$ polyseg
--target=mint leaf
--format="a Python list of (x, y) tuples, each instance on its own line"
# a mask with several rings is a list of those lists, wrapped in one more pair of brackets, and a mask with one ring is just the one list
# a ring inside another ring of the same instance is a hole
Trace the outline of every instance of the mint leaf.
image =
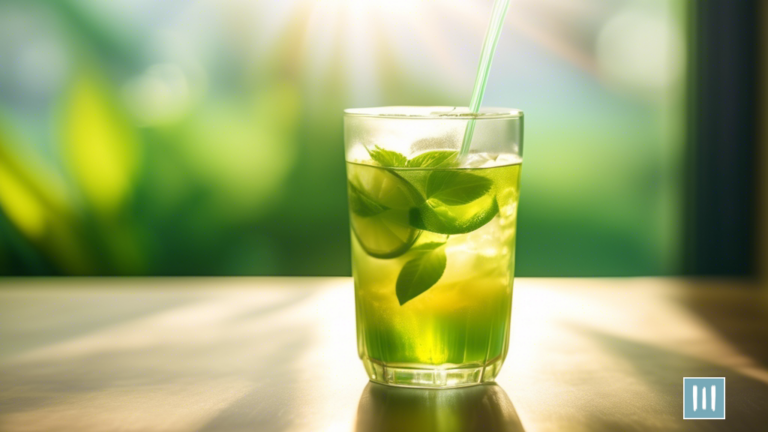
[(385, 167), (405, 167), (407, 163), (407, 158), (403, 155), (394, 151), (384, 149), (376, 145), (373, 149), (368, 149), (368, 152), (372, 159)]
[(377, 215), (387, 210), (388, 208), (374, 201), (366, 196), (360, 189), (350, 182), (348, 185), (349, 205), (352, 212), (362, 217), (368, 217)]
[(426, 184), (426, 192), (427, 198), (432, 198), (440, 201), (445, 204), (454, 206), (467, 204), (478, 199), (490, 191), (493, 183), (490, 179), (466, 172), (458, 171), (434, 171), (428, 178)]
[[(495, 217), (499, 210), (497, 202), (494, 197), (489, 205), (483, 208), (478, 209), (474, 208), (465, 210), (460, 207), (454, 207), (437, 205), (427, 202), (416, 208), (412, 208), (409, 213), (409, 224), (415, 228), (436, 233), (451, 235), (468, 233), (476, 230), (488, 223)], [(453, 209), (461, 209), (461, 211), (456, 210), (450, 211)], [(470, 207), (476, 207), (476, 205), (471, 205)]]
[[(419, 245), (412, 248), (411, 247), (411, 251), (417, 252), (422, 251), (431, 251), (437, 248), (446, 244), (446, 240), (441, 242), (430, 242), (422, 244)], [(446, 239), (448, 238), (446, 235)]]
[(416, 256), (405, 264), (398, 277), (396, 285), (396, 292), (398, 300), (401, 306), (423, 293), (437, 283), (445, 271), (447, 258), (443, 247), (445, 243), (427, 243), (413, 248), (412, 251), (416, 252)]
[(407, 167), (446, 167), (455, 165), (458, 158), (458, 152), (446, 150), (438, 150), (436, 151), (429, 151), (421, 154), (407, 161)]

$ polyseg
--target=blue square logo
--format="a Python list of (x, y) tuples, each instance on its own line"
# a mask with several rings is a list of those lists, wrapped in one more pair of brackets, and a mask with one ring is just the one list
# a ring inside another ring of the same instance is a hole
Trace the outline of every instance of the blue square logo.
[(684, 419), (689, 420), (702, 420), (706, 419), (713, 420), (725, 419), (725, 377), (684, 377)]

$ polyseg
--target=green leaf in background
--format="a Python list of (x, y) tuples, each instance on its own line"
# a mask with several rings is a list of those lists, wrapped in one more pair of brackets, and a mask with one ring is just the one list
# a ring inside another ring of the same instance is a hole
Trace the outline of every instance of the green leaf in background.
[(28, 238), (34, 240), (40, 240), (45, 234), (50, 216), (49, 211), (39, 197), (12, 171), (6, 165), (4, 160), (0, 158), (0, 207), (10, 221)]
[(357, 187), (350, 182), (348, 185), (349, 203), (351, 211), (359, 216), (366, 217), (374, 216), (387, 210), (388, 208), (370, 199)]
[(495, 197), (488, 197), (468, 205), (462, 206), (451, 206), (443, 205), (438, 202), (432, 202), (428, 201), (416, 208), (411, 209), (409, 215), (409, 224), (415, 228), (441, 234), (451, 235), (468, 233), (480, 228), (492, 220), (498, 212), (499, 208)]
[(373, 149), (368, 149), (369, 154), (374, 161), (385, 167), (405, 167), (407, 163), (407, 158), (403, 155), (394, 151), (384, 149), (376, 145)]
[(79, 230), (70, 205), (66, 200), (66, 194), (61, 186), (64, 182), (41, 161), (34, 158), (32, 154), (22, 154), (14, 151), (12, 141), (21, 140), (15, 143), (16, 148), (23, 148), (27, 143), (6, 131), (4, 119), (0, 118), (0, 209), (8, 220), (23, 234), (24, 239), (37, 248), (42, 254), (63, 271), (73, 274), (89, 274), (94, 270), (84, 251)]
[(435, 151), (427, 151), (407, 161), (407, 167), (446, 167), (455, 165), (458, 158), (458, 151), (442, 150), (437, 150)]
[(426, 187), (426, 194), (428, 199), (436, 199), (447, 205), (462, 205), (470, 203), (476, 200), (489, 192), (493, 184), (491, 180), (487, 178), (466, 172), (458, 171), (435, 171), (428, 176)]
[(418, 296), (436, 284), (442, 276), (445, 270), (447, 259), (444, 248), (445, 243), (426, 243), (410, 249), (417, 255), (405, 264), (398, 277), (396, 284), (396, 292), (398, 300), (401, 306)]
[(139, 163), (139, 149), (137, 132), (110, 93), (108, 84), (94, 71), (85, 69), (74, 81), (65, 96), (62, 108), (61, 136), (64, 155), (69, 168), (89, 202), (98, 210), (109, 213), (116, 211), (123, 202), (133, 186), (132, 182)]

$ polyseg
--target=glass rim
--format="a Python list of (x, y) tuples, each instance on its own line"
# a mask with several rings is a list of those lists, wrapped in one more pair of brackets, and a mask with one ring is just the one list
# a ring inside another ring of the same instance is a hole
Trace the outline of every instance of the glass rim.
[(468, 107), (444, 106), (386, 106), (382, 107), (358, 108), (344, 109), (344, 117), (357, 117), (391, 119), (406, 119), (421, 120), (425, 119), (438, 120), (467, 120), (514, 119), (523, 117), (523, 111), (518, 109), (511, 108), (489, 107), (481, 108), (478, 113), (471, 113)]

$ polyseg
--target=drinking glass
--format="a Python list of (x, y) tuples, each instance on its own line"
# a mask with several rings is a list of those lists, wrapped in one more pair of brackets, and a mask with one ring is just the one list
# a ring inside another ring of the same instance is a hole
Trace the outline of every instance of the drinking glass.
[[(494, 381), (508, 352), (515, 255), (516, 224), (522, 156), (523, 112), (511, 108), (486, 108), (473, 115), (467, 108), (445, 107), (386, 107), (345, 110), (344, 123), (356, 312), (358, 353), (371, 380), (389, 385), (436, 388), (465, 386)], [(475, 123), (469, 153), (459, 153), (469, 122)]]

